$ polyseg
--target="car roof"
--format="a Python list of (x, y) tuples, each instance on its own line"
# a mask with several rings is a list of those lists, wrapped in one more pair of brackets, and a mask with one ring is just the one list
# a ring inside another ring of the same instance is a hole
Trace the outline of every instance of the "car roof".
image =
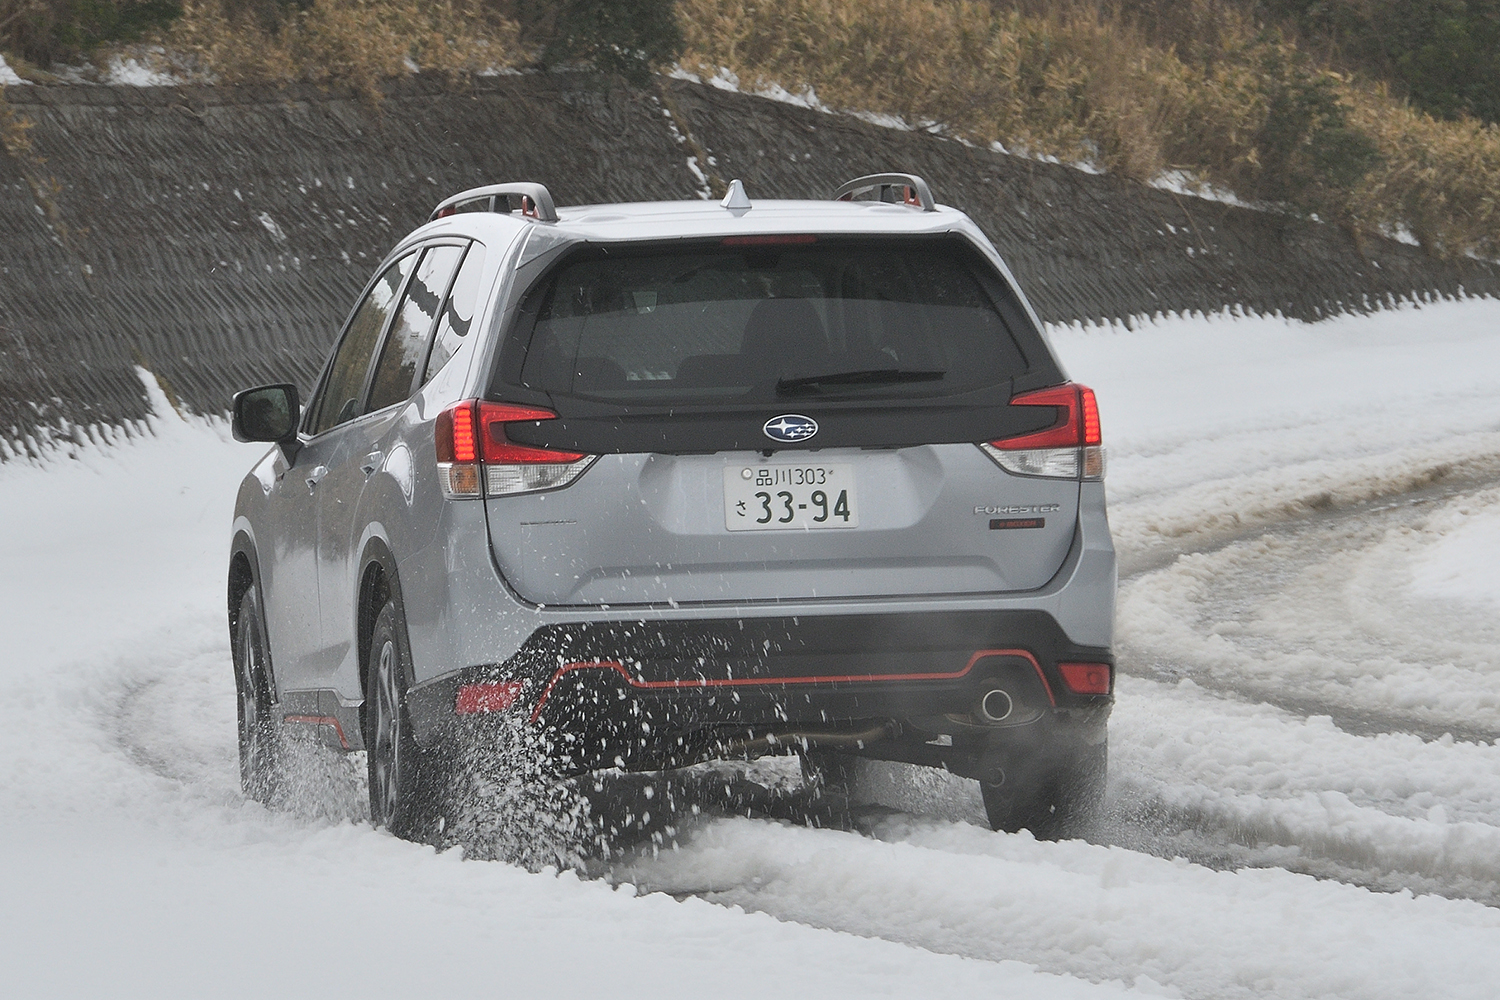
[(460, 234), (482, 239), (487, 235), (509, 238), (525, 227), (537, 226), (565, 239), (606, 242), (748, 235), (805, 234), (922, 234), (960, 231), (986, 242), (975, 224), (963, 213), (943, 205), (928, 213), (905, 205), (868, 201), (763, 200), (753, 201), (751, 209), (726, 209), (716, 201), (696, 200), (603, 204), (557, 208), (557, 222), (540, 222), (508, 212), (464, 212), (428, 223), (411, 235), (426, 238)]
[(682, 201), (583, 206), (558, 210), (557, 229), (589, 238), (604, 239), (809, 233), (924, 233), (950, 230), (965, 215), (950, 208), (940, 207), (935, 212), (924, 212), (907, 206), (870, 201), (852, 202), (788, 200), (761, 200), (747, 210), (731, 210), (711, 201)]

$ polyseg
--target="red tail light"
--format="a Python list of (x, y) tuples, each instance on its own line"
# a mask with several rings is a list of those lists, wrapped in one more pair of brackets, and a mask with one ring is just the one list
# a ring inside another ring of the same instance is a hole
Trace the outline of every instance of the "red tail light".
[(1057, 422), (1043, 430), (991, 442), (994, 447), (1011, 450), (1096, 445), (1101, 443), (1100, 423), (1096, 398), (1092, 389), (1071, 383), (1025, 393), (1012, 398), (1009, 405), (1033, 407), (1048, 406), (1057, 408)]
[(508, 423), (551, 420), (556, 419), (556, 414), (546, 410), (478, 400), (478, 424), (484, 463), (572, 463), (584, 458), (584, 454), (552, 450), (510, 442), (505, 435), (504, 425)]
[(527, 445), (511, 441), (505, 433), (506, 424), (557, 419), (550, 410), (479, 400), (467, 400), (440, 413), (435, 422), (435, 450), (445, 495), (451, 498), (506, 495), (560, 487), (572, 481), (592, 461), (594, 456)]
[(1112, 668), (1106, 663), (1058, 663), (1059, 670), (1067, 687), (1075, 694), (1096, 695), (1109, 695), (1112, 687)]
[(1086, 446), (1098, 445), (1102, 444), (1102, 435), (1100, 418), (1095, 394), (1091, 388), (1079, 386), (1081, 405), (1082, 429), (1082, 444)]
[(474, 425), (474, 414), (472, 402), (465, 402), (439, 414), (436, 420), (436, 461), (448, 463), (475, 463), (478, 459)]
[(981, 446), (1002, 467), (1015, 474), (1057, 478), (1102, 479), (1104, 472), (1101, 425), (1096, 396), (1092, 389), (1072, 383), (1019, 394), (1010, 400), (1011, 406), (1052, 407), (1056, 414), (1055, 423), (1041, 430), (989, 442)]

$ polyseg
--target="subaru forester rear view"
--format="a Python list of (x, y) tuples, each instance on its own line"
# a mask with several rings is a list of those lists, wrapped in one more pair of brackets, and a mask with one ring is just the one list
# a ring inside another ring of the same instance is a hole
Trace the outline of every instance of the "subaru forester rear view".
[(1078, 827), (1102, 795), (1113, 681), (1112, 634), (1115, 563), (1105, 512), (1100, 421), (1093, 392), (1069, 381), (992, 244), (962, 212), (936, 205), (921, 178), (896, 173), (856, 179), (825, 201), (753, 201), (736, 181), (724, 201), (557, 207), (540, 184), (495, 185), (451, 197), (391, 253), (360, 299), (304, 411), (289, 384), (250, 390), (235, 397), (236, 436), (277, 443), (240, 487), (230, 567), (229, 608), (239, 694), (242, 777), (248, 793), (268, 799), (278, 782), (278, 741), (295, 728), (341, 750), (367, 749), (373, 819), (412, 836), (444, 799), (433, 791), (483, 745), (484, 723), (501, 717), (537, 735), (553, 775), (675, 769), (718, 758), (799, 753), (811, 773), (839, 776), (856, 756), (940, 767), (979, 781), (992, 825), (1055, 837)]

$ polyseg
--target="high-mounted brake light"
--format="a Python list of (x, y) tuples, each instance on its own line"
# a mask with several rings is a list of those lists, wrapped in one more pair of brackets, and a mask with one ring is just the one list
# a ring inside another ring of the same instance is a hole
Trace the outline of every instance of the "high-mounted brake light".
[(1012, 473), (1029, 476), (1099, 480), (1104, 477), (1105, 459), (1097, 401), (1093, 389), (1072, 383), (1024, 393), (1011, 399), (1010, 406), (1055, 407), (1056, 418), (1053, 424), (1040, 430), (982, 444), (981, 448), (1001, 467)]
[(478, 400), (467, 400), (440, 413), (435, 422), (435, 451), (443, 493), (449, 499), (503, 496), (559, 488), (570, 483), (594, 461), (595, 456), (522, 444), (510, 440), (505, 433), (506, 424), (555, 420), (557, 415), (549, 410)]
[(809, 245), (817, 242), (817, 237), (812, 234), (754, 234), (724, 237), (721, 241), (722, 246), (761, 246), (784, 245)]

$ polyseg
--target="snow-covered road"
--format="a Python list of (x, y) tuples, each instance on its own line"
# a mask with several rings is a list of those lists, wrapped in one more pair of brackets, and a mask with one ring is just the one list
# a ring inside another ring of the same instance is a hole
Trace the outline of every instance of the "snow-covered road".
[(148, 434), (80, 446), (39, 466), (0, 463), (0, 989), (7, 996), (323, 995), (339, 989), (374, 995), (867, 996), (1496, 997), (1499, 987), (1500, 890), (1500, 303), (1468, 300), (1305, 326), (1264, 319), (1174, 319), (1136, 329), (1053, 331), (1073, 376), (1099, 390), (1109, 448), (1112, 519), (1122, 554), (1119, 703), (1112, 725), (1110, 810), (1095, 842), (1050, 844), (984, 830), (975, 787), (942, 774), (871, 765), (852, 833), (746, 818), (701, 820), (674, 850), (623, 860), (597, 881), (471, 861), (394, 840), (357, 820), (357, 771), (317, 758), (327, 795), (304, 815), (271, 814), (240, 797), (234, 760), (234, 711), (222, 606), (226, 528), (235, 484), (255, 455), (214, 422), (180, 420), (162, 404)]

